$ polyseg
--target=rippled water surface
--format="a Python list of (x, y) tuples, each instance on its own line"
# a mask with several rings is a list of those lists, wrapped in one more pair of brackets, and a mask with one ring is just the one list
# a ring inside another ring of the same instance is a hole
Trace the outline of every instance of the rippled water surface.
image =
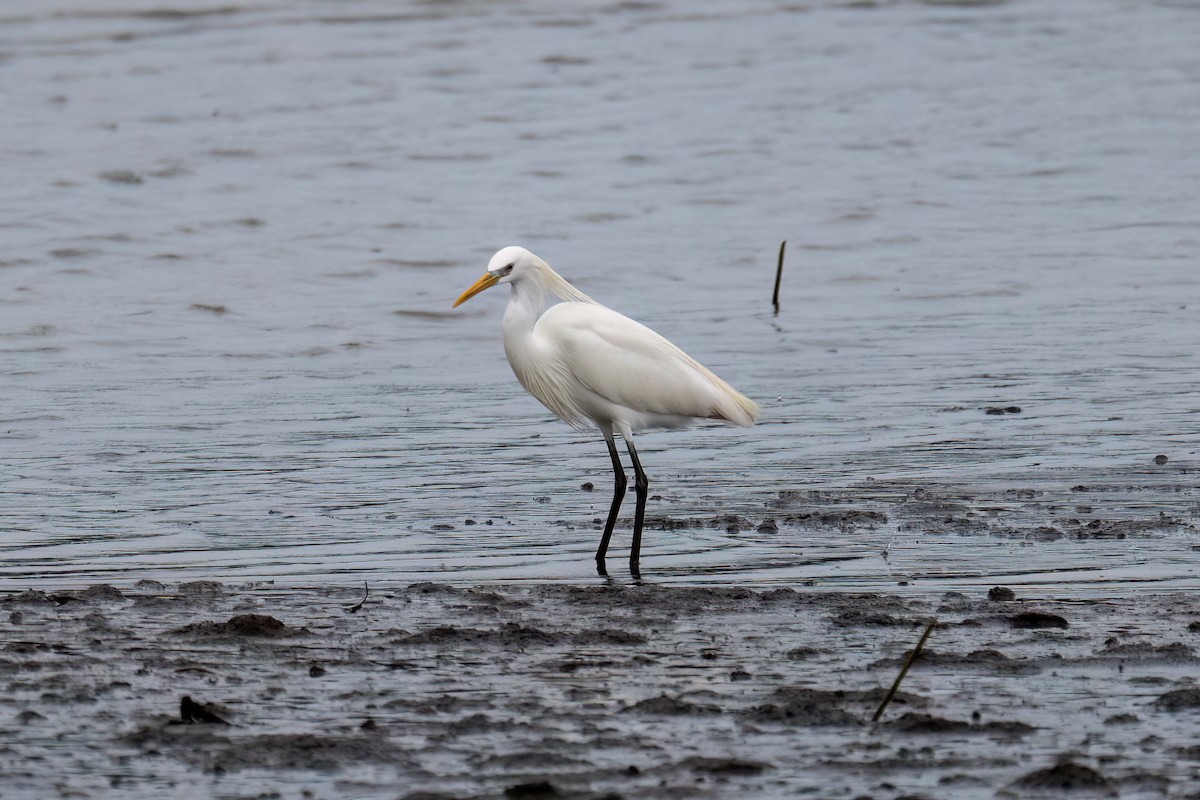
[[(530, 247), (590, 295), (660, 330), (764, 406), (758, 427), (644, 435), (638, 441), (655, 493), (642, 563), (648, 580), (935, 588), (1005, 581), (1074, 592), (1197, 586), (1200, 251), (1200, 6), (1191, 2), (601, 3), (181, 2), (13, 0), (0, 13), (0, 548), (0, 586), (216, 576), (301, 583), (436, 578), (458, 582), (589, 579), (610, 479), (603, 445), (553, 420), (512, 378), (498, 340), (503, 290), (449, 308), (503, 244)], [(769, 307), (777, 246), (789, 240), (780, 315)], [(624, 525), (614, 543), (614, 575), (629, 540)], [(819, 509), (863, 513), (821, 521)]]

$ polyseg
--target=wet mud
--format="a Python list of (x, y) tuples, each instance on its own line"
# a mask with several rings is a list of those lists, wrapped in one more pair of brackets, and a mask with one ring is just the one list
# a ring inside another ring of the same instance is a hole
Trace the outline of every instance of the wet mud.
[[(11, 592), (0, 598), (0, 753), (5, 798), (150, 796), (436, 798), (795, 797), (1188, 797), (1200, 790), (1200, 761), (1195, 752), (1196, 713), (1200, 713), (1200, 596), (1180, 592), (1082, 601), (1024, 595), (1008, 587), (928, 596), (619, 584), (458, 587), (440, 583), (362, 587), (291, 590), (265, 585), (230, 587), (212, 581), (171, 586), (144, 581), (132, 586)], [(878, 723), (871, 720), (926, 623), (939, 622)]]

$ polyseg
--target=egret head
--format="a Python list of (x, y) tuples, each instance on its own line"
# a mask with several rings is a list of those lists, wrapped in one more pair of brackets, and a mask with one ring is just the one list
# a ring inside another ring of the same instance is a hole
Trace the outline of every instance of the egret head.
[(538, 267), (545, 265), (538, 257), (524, 248), (517, 246), (508, 246), (497, 252), (490, 260), (487, 272), (474, 284), (465, 291), (454, 303), (454, 308), (477, 294), (497, 284), (514, 282)]

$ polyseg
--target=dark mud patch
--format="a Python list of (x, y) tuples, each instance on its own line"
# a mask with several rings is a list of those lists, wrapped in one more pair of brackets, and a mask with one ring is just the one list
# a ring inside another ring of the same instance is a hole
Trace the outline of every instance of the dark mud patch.
[(816, 648), (810, 647), (797, 647), (789, 650), (784, 653), (784, 657), (790, 660), (806, 660), (815, 658), (821, 655), (822, 651)]
[(588, 763), (585, 759), (568, 756), (562, 752), (566, 743), (559, 741), (542, 742), (546, 747), (524, 751), (490, 756), (480, 760), (480, 767), (508, 772), (519, 771), (554, 771), (579, 767)]
[(578, 631), (549, 631), (513, 622), (509, 622), (496, 629), (461, 628), (454, 626), (441, 625), (427, 630), (402, 636), (396, 640), (399, 645), (430, 645), (444, 647), (462, 646), (467, 644), (505, 648), (522, 648), (557, 645), (561, 644), (622, 647), (646, 644), (647, 638), (638, 632), (614, 628)]
[(745, 588), (695, 587), (672, 587), (670, 591), (663, 591), (661, 587), (643, 586), (609, 586), (560, 587), (556, 586), (539, 588), (538, 593), (544, 597), (556, 597), (577, 605), (604, 608), (643, 610), (659, 614), (693, 613), (705, 610), (753, 609), (763, 602), (776, 602), (787, 595), (772, 593), (764, 595)]
[(756, 776), (774, 768), (772, 765), (765, 762), (751, 760), (724, 758), (700, 757), (692, 757), (679, 763), (679, 768), (686, 770), (714, 775), (739, 776)]
[(1002, 586), (997, 586), (990, 589), (987, 596), (989, 601), (998, 602), (1007, 602), (1016, 600), (1016, 595), (1010, 588)]
[(74, 593), (61, 593), (53, 594), (38, 590), (25, 590), (4, 597), (1, 602), (10, 606), (27, 605), (58, 606), (76, 602), (82, 602)]
[(522, 625), (514, 622), (506, 624), (499, 629), (487, 630), (449, 626), (440, 626), (421, 632), (401, 637), (396, 643), (403, 645), (431, 645), (445, 647), (466, 645), (510, 647), (522, 648), (536, 646), (546, 646), (558, 644), (562, 641), (561, 635)]
[(191, 697), (185, 695), (180, 702), (180, 721), (184, 723), (199, 724), (229, 725), (229, 722), (220, 714), (227, 713), (210, 705), (194, 701)]
[(914, 628), (927, 624), (928, 620), (924, 620), (912, 617), (900, 617), (880, 611), (876, 611), (865, 608), (849, 608), (837, 612), (829, 617), (830, 624), (839, 627), (895, 627)]
[(1199, 661), (1193, 648), (1180, 642), (1158, 645), (1140, 642), (1134, 643), (1110, 643), (1095, 654), (1099, 659), (1118, 659), (1124, 661), (1160, 661), (1175, 664), (1187, 664)]
[[(1167, 504), (1169, 509), (1146, 514), (1146, 503), (1131, 499), (1152, 490), (1161, 508), (1163, 493), (1189, 493), (1194, 490), (1178, 483), (1153, 486), (1115, 485), (1100, 486), (1078, 484), (1072, 487), (1016, 488), (988, 490), (944, 485), (932, 488), (881, 482), (868, 488), (879, 499), (873, 510), (898, 520), (897, 531), (907, 534), (972, 537), (991, 536), (1040, 544), (1064, 540), (1103, 542), (1200, 533), (1200, 524), (1184, 499)], [(1079, 503), (1080, 494), (1099, 495), (1093, 503)]]
[(302, 635), (309, 633), (307, 629), (290, 627), (281, 621), (269, 615), (253, 614), (235, 615), (225, 622), (203, 621), (186, 625), (171, 631), (177, 635), (204, 637), (234, 637), (283, 638)]
[(789, 513), (780, 518), (785, 524), (798, 527), (815, 527), (851, 530), (863, 527), (874, 527), (888, 523), (888, 516), (881, 512), (852, 509), (845, 510), (811, 510)]
[(206, 772), (221, 773), (253, 769), (296, 771), (337, 771), (356, 764), (373, 763), (411, 766), (411, 761), (404, 749), (387, 739), (371, 735), (335, 736), (307, 733), (238, 736), (216, 731), (212, 728), (187, 725), (155, 725), (141, 728), (123, 737), (123, 742), (140, 748), (148, 754), (163, 752)]
[(1196, 526), (1192, 522), (1178, 517), (1160, 514), (1150, 518), (1118, 519), (1095, 519), (1086, 521), (1075, 518), (1070, 518), (1059, 521), (1066, 535), (1076, 539), (1120, 539), (1142, 537), (1172, 530), (1184, 530), (1197, 531)]
[(645, 645), (648, 641), (647, 637), (642, 634), (631, 631), (612, 628), (598, 630), (574, 632), (566, 635), (567, 640), (573, 644), (587, 646), (626, 646)]
[[(824, 491), (820, 490), (780, 490), (771, 505), (777, 508), (793, 508), (801, 506), (823, 507), (861, 503), (861, 498), (858, 493)], [(904, 495), (901, 493), (889, 493), (893, 497)]]
[(1116, 789), (1105, 776), (1091, 767), (1068, 761), (1047, 768), (1036, 770), (1024, 776), (1014, 784), (1015, 788), (1027, 791), (1048, 792), (1084, 792), (1106, 796), (1117, 796)]
[(664, 694), (656, 697), (645, 699), (626, 707), (623, 711), (635, 713), (663, 715), (711, 715), (721, 713), (721, 707), (714, 705), (689, 702), (680, 698)]
[(124, 594), (116, 588), (110, 585), (104, 584), (97, 584), (75, 593), (76, 597), (85, 602), (102, 603), (107, 603), (122, 602), (126, 600)]
[(504, 797), (514, 800), (536, 800), (563, 797), (551, 781), (540, 781), (517, 784), (504, 789)]
[(175, 591), (178, 596), (198, 598), (214, 598), (226, 594), (226, 587), (219, 582), (208, 580), (198, 580), (179, 584)]
[(1066, 629), (1070, 627), (1067, 619), (1060, 615), (1041, 611), (1027, 611), (1006, 617), (1007, 622), (1015, 629)]
[(924, 713), (908, 712), (897, 719), (886, 724), (887, 728), (898, 732), (924, 734), (971, 734), (1017, 736), (1022, 736), (1033, 732), (1037, 729), (1023, 722), (998, 720), (985, 722), (974, 722), (948, 719)]
[(1153, 700), (1153, 705), (1160, 710), (1172, 712), (1196, 710), (1200, 709), (1200, 688), (1188, 687), (1167, 692)]
[(680, 518), (656, 515), (648, 516), (644, 518), (644, 527), (648, 530), (674, 531), (687, 530), (709, 530), (720, 529), (730, 533), (735, 533), (745, 530), (756, 530), (762, 524), (762, 520), (756, 521), (747, 517), (731, 514), (708, 517), (684, 517)]
[[(996, 650), (990, 649), (975, 650), (965, 654), (961, 653), (946, 652), (925, 648), (913, 660), (913, 667), (928, 667), (940, 670), (952, 670), (979, 669), (1010, 674), (1030, 675), (1041, 671), (1043, 666), (1024, 660), (1014, 659)], [(882, 669), (893, 668), (897, 669), (906, 661), (906, 656), (882, 659), (872, 663), (873, 667)]]
[(90, 604), (123, 602), (127, 599), (121, 591), (110, 585), (100, 583), (81, 590), (49, 593), (39, 590), (27, 590), (0, 597), (0, 603), (7, 605), (30, 605), (61, 606), (74, 603)]
[[(798, 686), (780, 687), (768, 697), (767, 701), (751, 708), (747, 715), (750, 719), (760, 722), (778, 722), (805, 727), (856, 726), (865, 724), (884, 696), (884, 690), (829, 690)], [(890, 703), (896, 707), (925, 705), (924, 698), (898, 691)]]
[(389, 700), (382, 707), (389, 709), (405, 709), (421, 715), (454, 715), (476, 710), (487, 707), (487, 703), (482, 703), (472, 697), (446, 694), (411, 698), (407, 697)]

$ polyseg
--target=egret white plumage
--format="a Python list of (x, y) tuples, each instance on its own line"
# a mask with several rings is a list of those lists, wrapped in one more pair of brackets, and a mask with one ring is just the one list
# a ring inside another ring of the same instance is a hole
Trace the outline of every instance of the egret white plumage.
[(754, 424), (759, 407), (655, 331), (592, 300), (556, 273), (546, 262), (521, 246), (504, 247), (491, 258), (487, 272), (455, 301), (455, 307), (493, 285), (508, 283), (512, 288), (502, 327), (505, 354), (521, 385), (547, 408), (579, 431), (597, 429), (606, 441), (615, 474), (614, 495), (596, 557), (598, 573), (606, 575), (605, 556), (628, 483), (614, 440), (614, 430), (624, 439), (635, 473), (636, 509), (630, 558), (631, 573), (638, 576), (641, 538), (649, 483), (633, 443), (633, 433), (646, 428), (682, 428), (699, 417), (747, 427)]

